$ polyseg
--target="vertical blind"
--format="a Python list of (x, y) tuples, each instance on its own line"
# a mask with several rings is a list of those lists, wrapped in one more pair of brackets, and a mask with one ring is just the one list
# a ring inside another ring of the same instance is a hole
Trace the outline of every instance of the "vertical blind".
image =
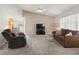
[(73, 14), (75, 15), (71, 15), (64, 17), (60, 18), (60, 28), (70, 29), (75, 30), (79, 30), (79, 14)]

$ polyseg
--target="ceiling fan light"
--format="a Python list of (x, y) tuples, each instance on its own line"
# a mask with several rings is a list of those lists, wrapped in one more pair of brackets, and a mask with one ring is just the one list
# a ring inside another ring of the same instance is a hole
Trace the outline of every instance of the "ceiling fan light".
[(39, 9), (38, 8), (37, 12), (43, 12), (43, 10)]

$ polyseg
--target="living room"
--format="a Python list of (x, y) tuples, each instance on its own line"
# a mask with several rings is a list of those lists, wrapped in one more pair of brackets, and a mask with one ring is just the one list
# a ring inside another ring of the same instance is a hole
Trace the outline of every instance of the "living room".
[(43, 55), (41, 54), (46, 55), (68, 55), (68, 54), (72, 55), (79, 54), (79, 42), (78, 38), (79, 32), (78, 33), (79, 27), (79, 5), (77, 4), (3, 4), (1, 5), (0, 6), (0, 20), (1, 18), (0, 25), (0, 54), (3, 55)]

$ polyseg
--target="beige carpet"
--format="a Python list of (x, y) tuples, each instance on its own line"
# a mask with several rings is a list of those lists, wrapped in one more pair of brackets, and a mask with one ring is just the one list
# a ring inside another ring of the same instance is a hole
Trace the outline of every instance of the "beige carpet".
[(26, 47), (17, 49), (8, 49), (7, 47), (1, 50), (0, 49), (0, 54), (3, 55), (75, 55), (79, 54), (79, 48), (63, 48), (63, 46), (62, 46), (50, 36), (48, 35), (39, 35), (41, 36), (35, 35), (29, 35), (28, 37), (27, 35), (27, 39), (28, 45)]

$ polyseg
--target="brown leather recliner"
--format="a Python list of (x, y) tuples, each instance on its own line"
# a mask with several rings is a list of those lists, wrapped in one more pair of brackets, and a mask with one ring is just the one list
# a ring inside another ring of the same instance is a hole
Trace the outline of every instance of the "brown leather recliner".
[(19, 36), (17, 36), (13, 33), (12, 33), (10, 29), (7, 29), (3, 31), (2, 34), (4, 37), (8, 42), (8, 48), (9, 48), (13, 49), (22, 47), (26, 46), (26, 39), (24, 35), (23, 34)]

